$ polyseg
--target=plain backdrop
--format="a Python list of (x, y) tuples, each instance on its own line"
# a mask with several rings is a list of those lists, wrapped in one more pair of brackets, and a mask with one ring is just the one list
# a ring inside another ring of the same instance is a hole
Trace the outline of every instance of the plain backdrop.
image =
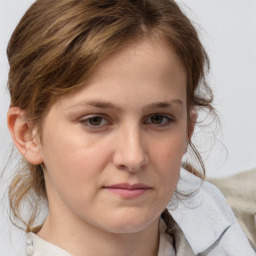
[[(211, 127), (213, 131), (208, 130), (201, 133), (199, 141), (201, 150), (206, 163), (208, 176), (221, 177), (248, 170), (256, 166), (256, 75), (256, 0), (251, 0), (184, 0), (179, 2), (183, 10), (187, 13), (199, 30), (201, 38), (211, 60), (211, 72), (208, 77), (215, 95), (215, 106), (219, 113), (222, 125), (222, 130), (218, 132), (215, 126)], [(2, 171), (9, 155), (12, 143), (6, 125), (6, 114), (10, 100), (7, 91), (8, 62), (6, 56), (6, 47), (12, 32), (25, 11), (33, 1), (29, 0), (0, 0), (0, 171)], [(23, 233), (14, 228), (10, 229), (10, 224), (7, 217), (8, 207), (6, 203), (6, 188), (9, 181), (7, 176), (13, 171), (10, 165), (0, 183), (1, 208), (0, 215), (0, 256), (13, 255), (24, 255), (19, 251), (23, 247)], [(215, 145), (209, 138), (213, 132), (217, 134)], [(200, 129), (195, 132), (200, 133)]]

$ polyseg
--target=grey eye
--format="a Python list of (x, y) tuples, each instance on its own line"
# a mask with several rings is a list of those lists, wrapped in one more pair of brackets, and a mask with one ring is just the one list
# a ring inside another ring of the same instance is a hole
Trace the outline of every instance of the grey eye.
[(90, 125), (94, 126), (98, 126), (102, 123), (102, 119), (104, 118), (96, 116), (95, 117), (89, 118), (88, 121)]
[(166, 120), (167, 118), (162, 115), (152, 115), (154, 116), (150, 117), (151, 123), (154, 124), (162, 124), (162, 123), (165, 117)]

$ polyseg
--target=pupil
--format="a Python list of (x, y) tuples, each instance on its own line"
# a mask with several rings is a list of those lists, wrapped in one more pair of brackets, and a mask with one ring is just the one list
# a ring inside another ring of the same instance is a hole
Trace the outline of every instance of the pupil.
[(152, 119), (152, 123), (157, 124), (161, 124), (163, 119), (163, 117), (159, 115), (154, 115), (156, 116), (152, 116), (151, 121)]
[(100, 117), (92, 117), (94, 118), (90, 118), (89, 121), (90, 124), (96, 126), (96, 125), (100, 125), (102, 118)]

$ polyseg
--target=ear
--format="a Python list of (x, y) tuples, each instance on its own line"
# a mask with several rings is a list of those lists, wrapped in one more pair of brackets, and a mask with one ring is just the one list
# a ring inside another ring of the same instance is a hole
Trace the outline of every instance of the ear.
[(19, 108), (15, 107), (11, 107), (8, 112), (7, 117), (7, 121), (8, 127), (15, 145), (19, 151), (28, 162), (35, 165), (41, 164), (43, 162), (41, 154), (40, 146), (40, 142), (37, 131), (37, 127), (31, 122), (26, 119), (24, 111)]

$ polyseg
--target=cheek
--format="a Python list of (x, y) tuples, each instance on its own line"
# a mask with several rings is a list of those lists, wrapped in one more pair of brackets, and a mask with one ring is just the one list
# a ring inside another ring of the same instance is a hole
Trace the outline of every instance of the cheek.
[[(106, 160), (108, 151), (105, 149), (103, 140), (100, 141), (95, 139), (91, 136), (85, 136), (85, 134), (78, 129), (78, 131), (72, 131), (69, 129), (65, 129), (68, 131), (63, 130), (61, 131), (57, 130), (54, 134), (49, 132), (48, 134), (46, 129), (45, 131), (44, 142), (42, 149), (42, 153), (44, 161), (49, 167), (51, 169), (61, 169), (61, 173), (72, 171), (72, 172), (81, 170), (83, 172), (90, 172), (95, 165), (103, 164)], [(101, 156), (101, 160), (99, 163), (99, 154)]]
[(167, 136), (163, 141), (162, 139), (159, 143), (154, 142), (151, 147), (151, 157), (155, 163), (161, 165), (165, 166), (169, 168), (180, 166), (182, 157), (185, 153), (186, 149), (186, 145), (187, 141), (186, 138), (187, 137), (182, 134), (175, 136)]
[(157, 174), (159, 183), (159, 186), (165, 198), (167, 194), (170, 199), (174, 192), (178, 181), (181, 165), (182, 158), (184, 154), (186, 145), (186, 136), (180, 135), (182, 136), (170, 136), (164, 140), (160, 143), (156, 144), (152, 147), (151, 156), (153, 168)]
[(46, 180), (48, 187), (48, 192), (52, 191), (51, 195), (57, 193), (68, 204), (73, 201), (72, 205), (77, 205), (78, 208), (80, 203), (82, 205), (92, 202), (89, 201), (94, 197), (95, 190), (100, 186), (101, 182), (102, 172), (108, 163), (110, 155), (109, 144), (102, 140), (96, 140), (94, 136), (85, 137), (83, 133), (77, 133), (73, 132), (71, 137), (69, 129), (69, 134), (63, 131), (58, 133), (54, 136), (51, 136), (45, 132), (43, 152), (45, 165), (48, 178)]

